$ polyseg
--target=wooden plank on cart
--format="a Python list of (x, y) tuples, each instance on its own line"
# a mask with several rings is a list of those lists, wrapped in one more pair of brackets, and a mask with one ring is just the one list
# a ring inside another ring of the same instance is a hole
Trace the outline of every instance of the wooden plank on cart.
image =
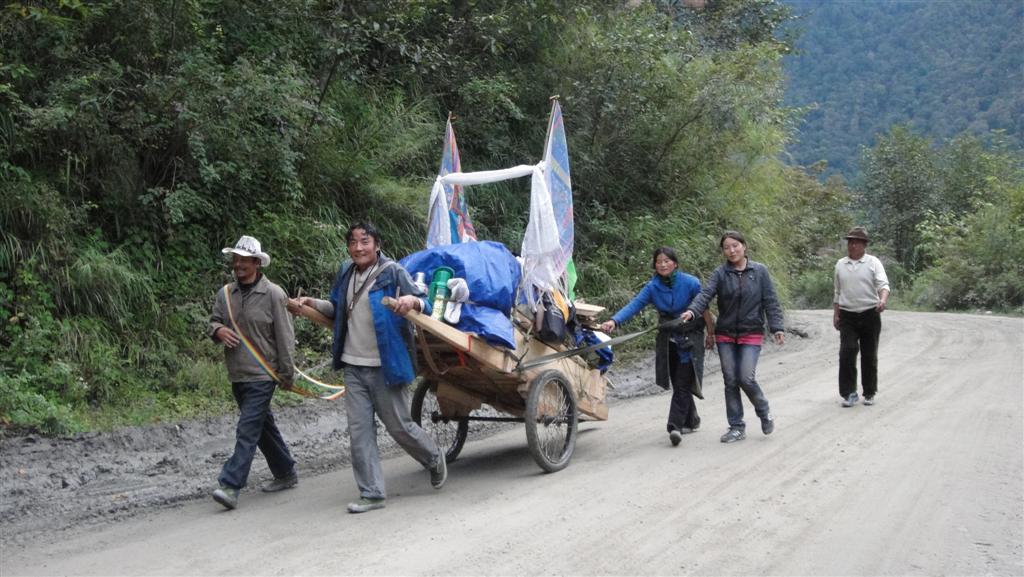
[(468, 416), (472, 411), (480, 408), (481, 403), (478, 397), (467, 392), (460, 387), (445, 381), (441, 381), (437, 385), (436, 397), (441, 408), (443, 416)]
[[(513, 365), (513, 361), (504, 351), (490, 345), (475, 335), (463, 332), (443, 322), (414, 310), (411, 310), (404, 315), (406, 319), (447, 343), (454, 349), (467, 354), (481, 363), (493, 369), (505, 372), (510, 371)], [(384, 297), (381, 302), (390, 308), (394, 306), (394, 300), (390, 297)]]
[[(518, 390), (524, 398), (528, 394), (529, 386), (535, 377), (546, 370), (552, 369), (559, 370), (569, 381), (577, 397), (577, 404), (580, 412), (596, 420), (607, 420), (608, 410), (605, 401), (605, 390), (606, 382), (599, 370), (591, 368), (584, 360), (578, 357), (566, 357), (524, 371), (524, 380)], [(524, 361), (559, 352), (561, 348), (557, 349), (534, 338), (527, 338), (527, 334), (517, 330), (516, 335), (517, 342), (516, 355)]]
[(578, 301), (573, 302), (575, 308), (576, 314), (580, 319), (590, 322), (595, 322), (599, 314), (605, 310), (604, 306), (590, 304)]

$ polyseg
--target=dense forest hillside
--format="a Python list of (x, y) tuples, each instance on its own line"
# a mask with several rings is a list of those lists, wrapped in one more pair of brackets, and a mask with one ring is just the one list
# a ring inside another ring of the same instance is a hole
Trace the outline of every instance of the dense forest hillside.
[[(905, 117), (881, 112), (882, 103), (898, 103), (903, 115), (925, 110), (908, 96), (917, 91), (941, 102), (931, 85), (949, 82), (982, 113), (963, 120), (934, 112), (946, 135), (975, 125), (1016, 131), (1021, 105), (988, 79), (1019, 80), (1019, 37), (980, 32), (982, 18), (1007, 25), (1020, 15), (1020, 3), (957, 2), (976, 19), (943, 20), (940, 8), (891, 3), (904, 20), (936, 18), (936, 38), (961, 20), (971, 39), (920, 61), (918, 84), (875, 79), (884, 89), (869, 102), (859, 95), (857, 114), (814, 112), (826, 130), (799, 145), (818, 151), (867, 144), (874, 132), (885, 133), (866, 157), (864, 190), (781, 161), (798, 118), (783, 102), (783, 57), (793, 52), (786, 32), (792, 12), (781, 0), (536, 0), (528, 2), (476, 2), (471, 0), (261, 1), (108, 0), (47, 2), (7, 1), (0, 13), (0, 426), (58, 433), (180, 418), (233, 410), (221, 349), (205, 335), (213, 296), (231, 277), (220, 250), (245, 234), (256, 236), (273, 259), (265, 274), (291, 294), (326, 295), (344, 253), (347, 225), (366, 218), (378, 225), (386, 253), (400, 258), (424, 247), (428, 198), (440, 163), (445, 121), (452, 112), (464, 171), (499, 169), (541, 160), (552, 95), (560, 95), (571, 167), (578, 295), (616, 311), (651, 278), (651, 250), (667, 244), (680, 252), (682, 268), (704, 279), (722, 260), (717, 241), (726, 228), (744, 232), (752, 258), (767, 265), (787, 306), (831, 306), (831, 270), (843, 248), (841, 236), (854, 222), (869, 224), (896, 287), (893, 304), (947, 308), (989, 307), (1019, 311), (1024, 304), (1024, 179), (1019, 148), (960, 136), (945, 145), (890, 123)], [(528, 181), (470, 187), (466, 195), (478, 236), (519, 250), (531, 209)], [(859, 58), (895, 75), (884, 55), (933, 41), (925, 31), (860, 43)], [(330, 334), (301, 320), (295, 323), (301, 358), (312, 367), (329, 349)], [(854, 75), (806, 48), (800, 60), (833, 86)], [(838, 38), (835, 24), (804, 20), (805, 38), (827, 37), (838, 53), (855, 42)], [(836, 18), (859, 22), (870, 4), (835, 3)], [(986, 68), (992, 49), (970, 52), (974, 44), (1002, 47), (999, 64)], [(929, 73), (940, 64), (959, 74), (938, 77)], [(657, 321), (649, 310), (633, 326)]]
[[(777, 160), (787, 137), (788, 113), (782, 106), (781, 57), (789, 48), (776, 38), (789, 13), (777, 0), (686, 2), (380, 0), (375, 2), (111, 0), (51, 3), (6, 2), (0, 22), (0, 425), (31, 426), (54, 432), (186, 416), (231, 407), (221, 351), (204, 334), (214, 291), (230, 278), (220, 251), (245, 233), (259, 238), (274, 259), (266, 274), (291, 294), (326, 294), (344, 253), (344, 231), (355, 220), (368, 219), (379, 225), (385, 251), (399, 258), (424, 247), (427, 201), (439, 165), (445, 120), (452, 111), (465, 170), (486, 170), (536, 162), (541, 159), (551, 96), (560, 94), (571, 160), (579, 295), (613, 308), (620, 306), (651, 276), (650, 252), (659, 245), (672, 245), (685, 255), (686, 269), (704, 276), (720, 261), (716, 241), (723, 228), (739, 228), (750, 238), (752, 255), (775, 268), (781, 293), (789, 296), (790, 276), (807, 259), (806, 247), (829, 244), (847, 222), (841, 211), (846, 190), (828, 187)], [(466, 194), (477, 233), (519, 250), (530, 210), (528, 181), (475, 187)], [(300, 321), (297, 335), (304, 356), (323, 355), (328, 335)]]
[(1024, 3), (1019, 0), (949, 0), (927, 1), (867, 0), (863, 1), (785, 0), (798, 18), (791, 26), (802, 32), (796, 42), (796, 52), (783, 59), (787, 79), (785, 102), (792, 107), (808, 107), (797, 137), (787, 148), (796, 163), (806, 166), (826, 159), (829, 173), (838, 172), (850, 179), (857, 174), (861, 146), (871, 146), (876, 134), (886, 132), (893, 124), (905, 124), (938, 142), (964, 132), (986, 137), (990, 131), (1003, 131), (1017, 145), (1024, 139)]

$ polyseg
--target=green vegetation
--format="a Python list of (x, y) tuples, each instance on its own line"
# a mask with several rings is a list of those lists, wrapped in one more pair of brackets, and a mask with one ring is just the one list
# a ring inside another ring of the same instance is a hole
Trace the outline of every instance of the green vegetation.
[[(274, 259), (266, 274), (293, 295), (326, 293), (343, 253), (342, 233), (352, 219), (370, 218), (381, 228), (387, 253), (402, 256), (423, 246), (427, 197), (439, 160), (444, 120), (453, 111), (465, 171), (499, 168), (540, 160), (551, 94), (560, 94), (569, 138), (575, 198), (578, 294), (611, 308), (621, 306), (650, 276), (649, 252), (659, 244), (677, 247), (685, 269), (704, 277), (721, 261), (716, 244), (722, 228), (740, 229), (751, 242), (751, 257), (770, 265), (785, 299), (797, 306), (827, 306), (839, 237), (867, 206), (839, 180), (825, 180), (779, 161), (797, 120), (782, 104), (782, 58), (790, 49), (782, 31), (790, 12), (776, 0), (716, 0), (697, 10), (679, 2), (398, 0), (355, 3), (282, 0), (275, 2), (118, 0), (39, 2), (7, 2), (0, 17), (0, 423), (54, 434), (218, 413), (232, 407), (219, 347), (203, 336), (214, 292), (230, 278), (219, 250), (245, 233), (257, 236)], [(913, 208), (890, 231), (911, 236), (880, 239), (909, 257), (904, 266), (924, 306), (975, 306), (983, 301), (973, 295), (938, 294), (948, 280), (983, 274), (986, 295), (1018, 307), (1021, 274), (999, 249), (1008, 241), (1020, 247), (1021, 178), (1016, 153), (964, 138), (930, 161), (940, 177), (927, 182), (922, 194), (945, 194), (951, 209), (930, 213)], [(472, 187), (468, 200), (479, 235), (518, 249), (528, 214), (528, 182)], [(312, 364), (326, 349), (328, 335), (300, 320), (297, 335)], [(893, 198), (889, 184), (899, 182), (878, 151), (878, 180), (868, 189), (873, 199)], [(954, 252), (981, 269), (953, 269), (938, 256)], [(1004, 202), (1015, 203), (1016, 220), (1008, 220)]]
[(889, 250), (898, 262), (898, 279), (907, 290), (901, 301), (915, 307), (944, 309), (983, 308), (1024, 312), (1024, 165), (1021, 154), (999, 141), (987, 149), (977, 137), (963, 135), (936, 148), (927, 138), (912, 134), (905, 126), (898, 126), (879, 138), (874, 147), (865, 151), (862, 163), (865, 183), (861, 205), (866, 211), (865, 221), (874, 222), (884, 250)]
[(824, 0), (784, 0), (797, 17), (791, 27), (802, 31), (793, 54), (785, 57), (787, 105), (808, 108), (797, 137), (787, 148), (797, 164), (807, 166), (825, 159), (828, 174), (843, 174), (850, 182), (857, 178), (861, 146), (870, 145), (875, 134), (887, 132), (892, 125), (903, 124), (937, 142), (966, 133), (985, 139), (998, 130), (1018, 148), (1024, 141), (1024, 4), (1017, 0), (958, 1)]

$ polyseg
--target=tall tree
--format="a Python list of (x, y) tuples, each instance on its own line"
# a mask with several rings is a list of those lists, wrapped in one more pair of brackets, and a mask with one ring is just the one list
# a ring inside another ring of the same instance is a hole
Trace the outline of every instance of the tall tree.
[(918, 241), (917, 225), (924, 220), (927, 210), (937, 198), (939, 187), (939, 175), (929, 139), (914, 134), (907, 126), (895, 126), (889, 133), (879, 137), (874, 147), (864, 150), (862, 164), (864, 185), (863, 189), (868, 217), (874, 224), (880, 236), (891, 244), (897, 259), (911, 271), (915, 270), (918, 263), (915, 247)]

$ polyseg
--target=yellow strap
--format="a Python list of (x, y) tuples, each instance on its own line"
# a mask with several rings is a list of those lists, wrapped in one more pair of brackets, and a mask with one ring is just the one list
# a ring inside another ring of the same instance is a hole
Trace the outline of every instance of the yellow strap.
[(284, 390), (307, 397), (328, 400), (335, 400), (345, 394), (346, 388), (344, 384), (332, 385), (325, 383), (311, 377), (296, 367), (295, 369), (298, 374), (307, 380), (318, 386), (337, 391), (334, 393), (322, 396), (292, 385), (283, 383), (279, 376), (266, 359), (240, 329), (234, 317), (230, 299), (229, 284), (223, 287), (226, 302), (228, 315), (236, 334), (253, 357), (274, 381), (278, 383)]

